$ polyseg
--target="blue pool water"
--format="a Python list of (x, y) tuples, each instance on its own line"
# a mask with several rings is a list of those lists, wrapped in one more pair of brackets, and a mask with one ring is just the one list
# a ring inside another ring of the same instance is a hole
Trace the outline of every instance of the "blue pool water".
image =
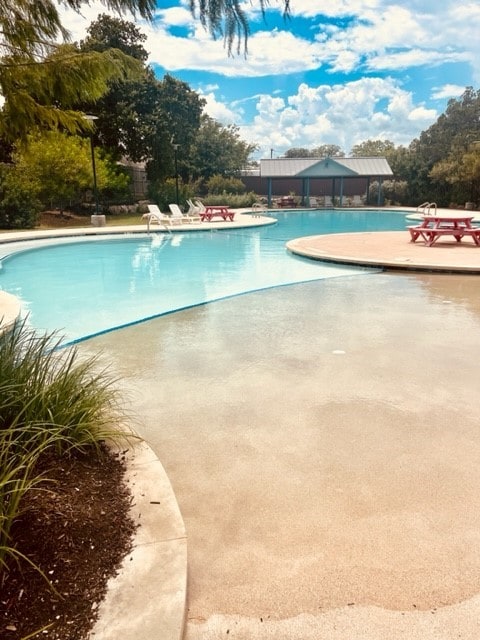
[(41, 330), (52, 331), (57, 330), (69, 341), (77, 340), (118, 327), (183, 308), (234, 295), (265, 288), (338, 276), (365, 273), (365, 270), (344, 266), (328, 265), (292, 256), (285, 249), (285, 241), (301, 236), (349, 231), (398, 230), (405, 228), (405, 214), (391, 212), (345, 211), (276, 212), (277, 224), (259, 228), (166, 234), (155, 233), (130, 236), (43, 242), (27, 250), (12, 253), (1, 262), (0, 288), (19, 297), (32, 325)]

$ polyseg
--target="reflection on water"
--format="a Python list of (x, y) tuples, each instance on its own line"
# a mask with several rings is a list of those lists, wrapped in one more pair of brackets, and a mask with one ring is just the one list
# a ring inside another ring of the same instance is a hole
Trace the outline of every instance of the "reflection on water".
[(374, 271), (345, 266), (323, 264), (293, 256), (286, 251), (284, 239), (306, 234), (321, 233), (341, 227), (358, 229), (358, 225), (404, 225), (404, 217), (398, 214), (374, 215), (372, 223), (366, 212), (360, 216), (351, 212), (348, 216), (324, 212), (315, 214), (298, 212), (293, 215), (280, 214), (278, 224), (263, 228), (237, 230), (232, 232), (155, 233), (147, 236), (61, 243), (17, 254), (4, 261), (0, 278), (0, 287), (20, 297), (34, 327), (49, 330), (59, 329), (71, 340), (76, 339), (179, 309), (246, 292), (300, 282)]

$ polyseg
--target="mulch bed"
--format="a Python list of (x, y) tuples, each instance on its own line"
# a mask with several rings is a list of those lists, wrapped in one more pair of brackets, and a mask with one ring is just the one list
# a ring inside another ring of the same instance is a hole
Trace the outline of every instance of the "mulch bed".
[(117, 573), (122, 560), (131, 549), (136, 526), (130, 516), (131, 494), (125, 482), (125, 459), (103, 448), (101, 456), (76, 453), (69, 457), (50, 454), (41, 460), (41, 469), (49, 480), (41, 490), (35, 489), (28, 493), (23, 505), (26, 510), (14, 527), (13, 536), (16, 548), (39, 566), (54, 586), (53, 590), (40, 574), (26, 562), (12, 562), (0, 585), (0, 639), (5, 640), (19, 640), (37, 631), (33, 637), (51, 640), (86, 640), (97, 617), (99, 603), (104, 598), (108, 579)]

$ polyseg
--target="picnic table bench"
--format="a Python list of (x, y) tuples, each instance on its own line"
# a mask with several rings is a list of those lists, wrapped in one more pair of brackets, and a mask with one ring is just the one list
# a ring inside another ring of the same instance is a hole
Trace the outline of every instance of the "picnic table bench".
[(228, 206), (224, 205), (206, 205), (205, 210), (199, 213), (201, 221), (211, 221), (215, 217), (220, 217), (226, 220), (233, 221), (235, 213), (234, 211), (229, 210)]
[(424, 215), (422, 224), (408, 227), (412, 243), (421, 238), (427, 247), (435, 244), (439, 238), (446, 236), (453, 236), (458, 243), (465, 237), (471, 237), (476, 246), (480, 246), (480, 227), (476, 227), (472, 226), (473, 216), (444, 215), (438, 214), (433, 215)]

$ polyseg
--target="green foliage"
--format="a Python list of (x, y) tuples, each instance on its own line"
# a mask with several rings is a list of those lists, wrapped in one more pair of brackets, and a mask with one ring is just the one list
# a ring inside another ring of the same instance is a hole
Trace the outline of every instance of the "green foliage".
[(110, 16), (106, 14), (102, 14), (98, 16), (97, 20), (91, 23), (87, 31), (88, 37), (80, 43), (81, 49), (87, 51), (91, 50), (98, 51), (105, 51), (112, 48), (117, 49), (129, 56), (145, 63), (148, 57), (148, 53), (143, 46), (147, 38), (138, 28), (134, 23)]
[(0, 227), (4, 229), (13, 229), (32, 228), (36, 225), (41, 207), (39, 196), (40, 188), (39, 183), (25, 171), (18, 170), (10, 165), (0, 165)]
[(148, 178), (157, 180), (175, 174), (174, 160), (175, 156), (174, 145), (177, 145), (177, 165), (178, 171), (186, 183), (190, 177), (188, 169), (191, 155), (191, 147), (197, 135), (200, 125), (202, 112), (205, 101), (185, 83), (167, 74), (158, 85), (158, 95), (155, 107), (152, 131), (148, 141), (151, 160), (147, 166)]
[(467, 200), (475, 202), (480, 198), (480, 150), (476, 145), (472, 145), (465, 153), (451, 154), (445, 159), (435, 164), (431, 170), (429, 176), (433, 181), (442, 184), (446, 183), (453, 186), (449, 194), (451, 200), (462, 202)]
[[(90, 140), (54, 131), (49, 131), (42, 134), (29, 135), (25, 143), (17, 145), (13, 158), (16, 164), (15, 171), (27, 173), (40, 186), (38, 194), (44, 205), (58, 206), (62, 209), (66, 204), (79, 203), (87, 190), (92, 190), (93, 174)], [(106, 156), (95, 149), (95, 164), (98, 190), (101, 199), (102, 193), (125, 189), (129, 182), (129, 177)]]
[[(50, 45), (60, 38), (67, 39), (68, 33), (61, 23), (61, 17), (57, 7), (59, 3), (52, 0), (3, 0), (0, 12), (0, 30), (2, 34), (0, 53), (9, 56), (16, 55), (20, 52), (35, 57), (41, 56), (49, 49)], [(156, 6), (155, 0), (100, 0), (105, 7), (118, 13), (127, 11), (134, 14), (138, 12), (144, 19), (151, 20)], [(78, 11), (85, 5), (89, 4), (87, 0), (63, 0), (62, 4)]]
[(207, 180), (206, 185), (209, 194), (221, 194), (225, 193), (236, 194), (242, 194), (246, 189), (244, 183), (240, 179), (229, 177), (227, 177), (217, 174), (212, 176)]
[(394, 143), (388, 140), (368, 140), (352, 146), (351, 155), (354, 157), (388, 157), (394, 151), (395, 147)]
[(305, 158), (312, 157), (311, 154), (313, 153), (309, 149), (301, 147), (294, 147), (287, 150), (284, 155), (287, 158)]
[(202, 199), (202, 203), (209, 205), (226, 205), (231, 208), (249, 208), (259, 199), (258, 195), (253, 192), (247, 192), (249, 193), (237, 194), (228, 193), (216, 194), (210, 194)]
[[(408, 192), (408, 186), (405, 181), (385, 180), (382, 184), (381, 203), (396, 204), (405, 204), (405, 199)], [(379, 185), (379, 181), (375, 181), (370, 184), (369, 193), (369, 203), (377, 203)]]
[(19, 323), (10, 331), (0, 335), (0, 573), (5, 567), (7, 558), (16, 554), (10, 540), (11, 525), (20, 513), (22, 496), (42, 479), (35, 471), (35, 463), (41, 455), (51, 448), (64, 455), (73, 449), (86, 452), (99, 451), (99, 444), (107, 438), (118, 438), (123, 435), (117, 426), (123, 418), (117, 393), (113, 389), (114, 381), (105, 370), (100, 368), (98, 358), (80, 359), (75, 348), (58, 349), (60, 342), (54, 335), (38, 335), (23, 323)]
[[(57, 8), (58, 3), (53, 0), (3, 0), (0, 9), (0, 93), (6, 100), (0, 119), (0, 135), (11, 140), (24, 137), (35, 127), (65, 129), (71, 133), (88, 130), (89, 126), (82, 114), (73, 109), (75, 103), (82, 100), (96, 101), (106, 90), (108, 81), (138, 72), (138, 61), (115, 49), (102, 52), (80, 52), (75, 46), (58, 43), (69, 39), (68, 31), (62, 26), (60, 14)], [(103, 0), (104, 6), (118, 12), (126, 11), (137, 12), (147, 19), (151, 19), (155, 8), (155, 0)], [(65, 0), (62, 4), (79, 11), (88, 0)]]
[[(169, 204), (176, 203), (176, 183), (174, 178), (169, 178), (164, 181), (157, 181), (150, 184), (149, 193), (151, 199), (159, 206), (160, 210), (166, 213), (169, 213)], [(185, 203), (187, 199), (190, 199), (194, 193), (190, 185), (184, 183), (180, 177), (178, 181), (179, 203), (182, 209), (182, 203)]]
[[(240, 53), (242, 46), (246, 52), (249, 30), (248, 20), (243, 8), (241, 0), (190, 0), (190, 8), (194, 16), (198, 10), (201, 22), (214, 37), (223, 37), (227, 46), (229, 54), (231, 54), (234, 43), (237, 42), (237, 53)], [(283, 0), (284, 12), (284, 16), (288, 18), (290, 5), (290, 0)], [(263, 13), (270, 0), (259, 0), (259, 5)]]
[(248, 165), (248, 159), (251, 153), (256, 150), (257, 146), (243, 141), (240, 137), (238, 127), (232, 125), (224, 126), (206, 115), (202, 115), (201, 124), (192, 147), (189, 160), (191, 174), (195, 180), (201, 177), (205, 181), (215, 175), (232, 176)]
[(343, 151), (338, 145), (330, 144), (325, 144), (311, 149), (303, 148), (290, 148), (285, 153), (285, 157), (290, 158), (313, 158), (336, 157), (340, 157), (344, 155)]
[(458, 99), (451, 99), (444, 114), (441, 114), (437, 121), (409, 145), (410, 161), (407, 171), (411, 198), (414, 202), (426, 201), (435, 201), (440, 206), (447, 206), (452, 201), (463, 202), (479, 197), (478, 190), (472, 180), (476, 183), (475, 161), (471, 159), (475, 156), (475, 141), (480, 140), (480, 90), (474, 91), (472, 87), (467, 87), (463, 95)]
[(5, 99), (5, 103), (0, 120), (0, 133), (8, 139), (25, 138), (28, 133), (36, 128), (63, 129), (72, 133), (91, 129), (90, 123), (84, 118), (84, 114), (75, 110), (75, 106), (83, 101), (96, 101), (104, 94), (108, 87), (109, 80), (135, 76), (139, 71), (138, 62), (119, 51), (112, 49), (102, 53), (92, 52), (81, 53), (74, 45), (63, 45), (54, 47), (52, 52), (42, 63), (32, 62), (27, 57), (18, 55), (13, 58), (4, 58), (0, 63), (0, 89)]

